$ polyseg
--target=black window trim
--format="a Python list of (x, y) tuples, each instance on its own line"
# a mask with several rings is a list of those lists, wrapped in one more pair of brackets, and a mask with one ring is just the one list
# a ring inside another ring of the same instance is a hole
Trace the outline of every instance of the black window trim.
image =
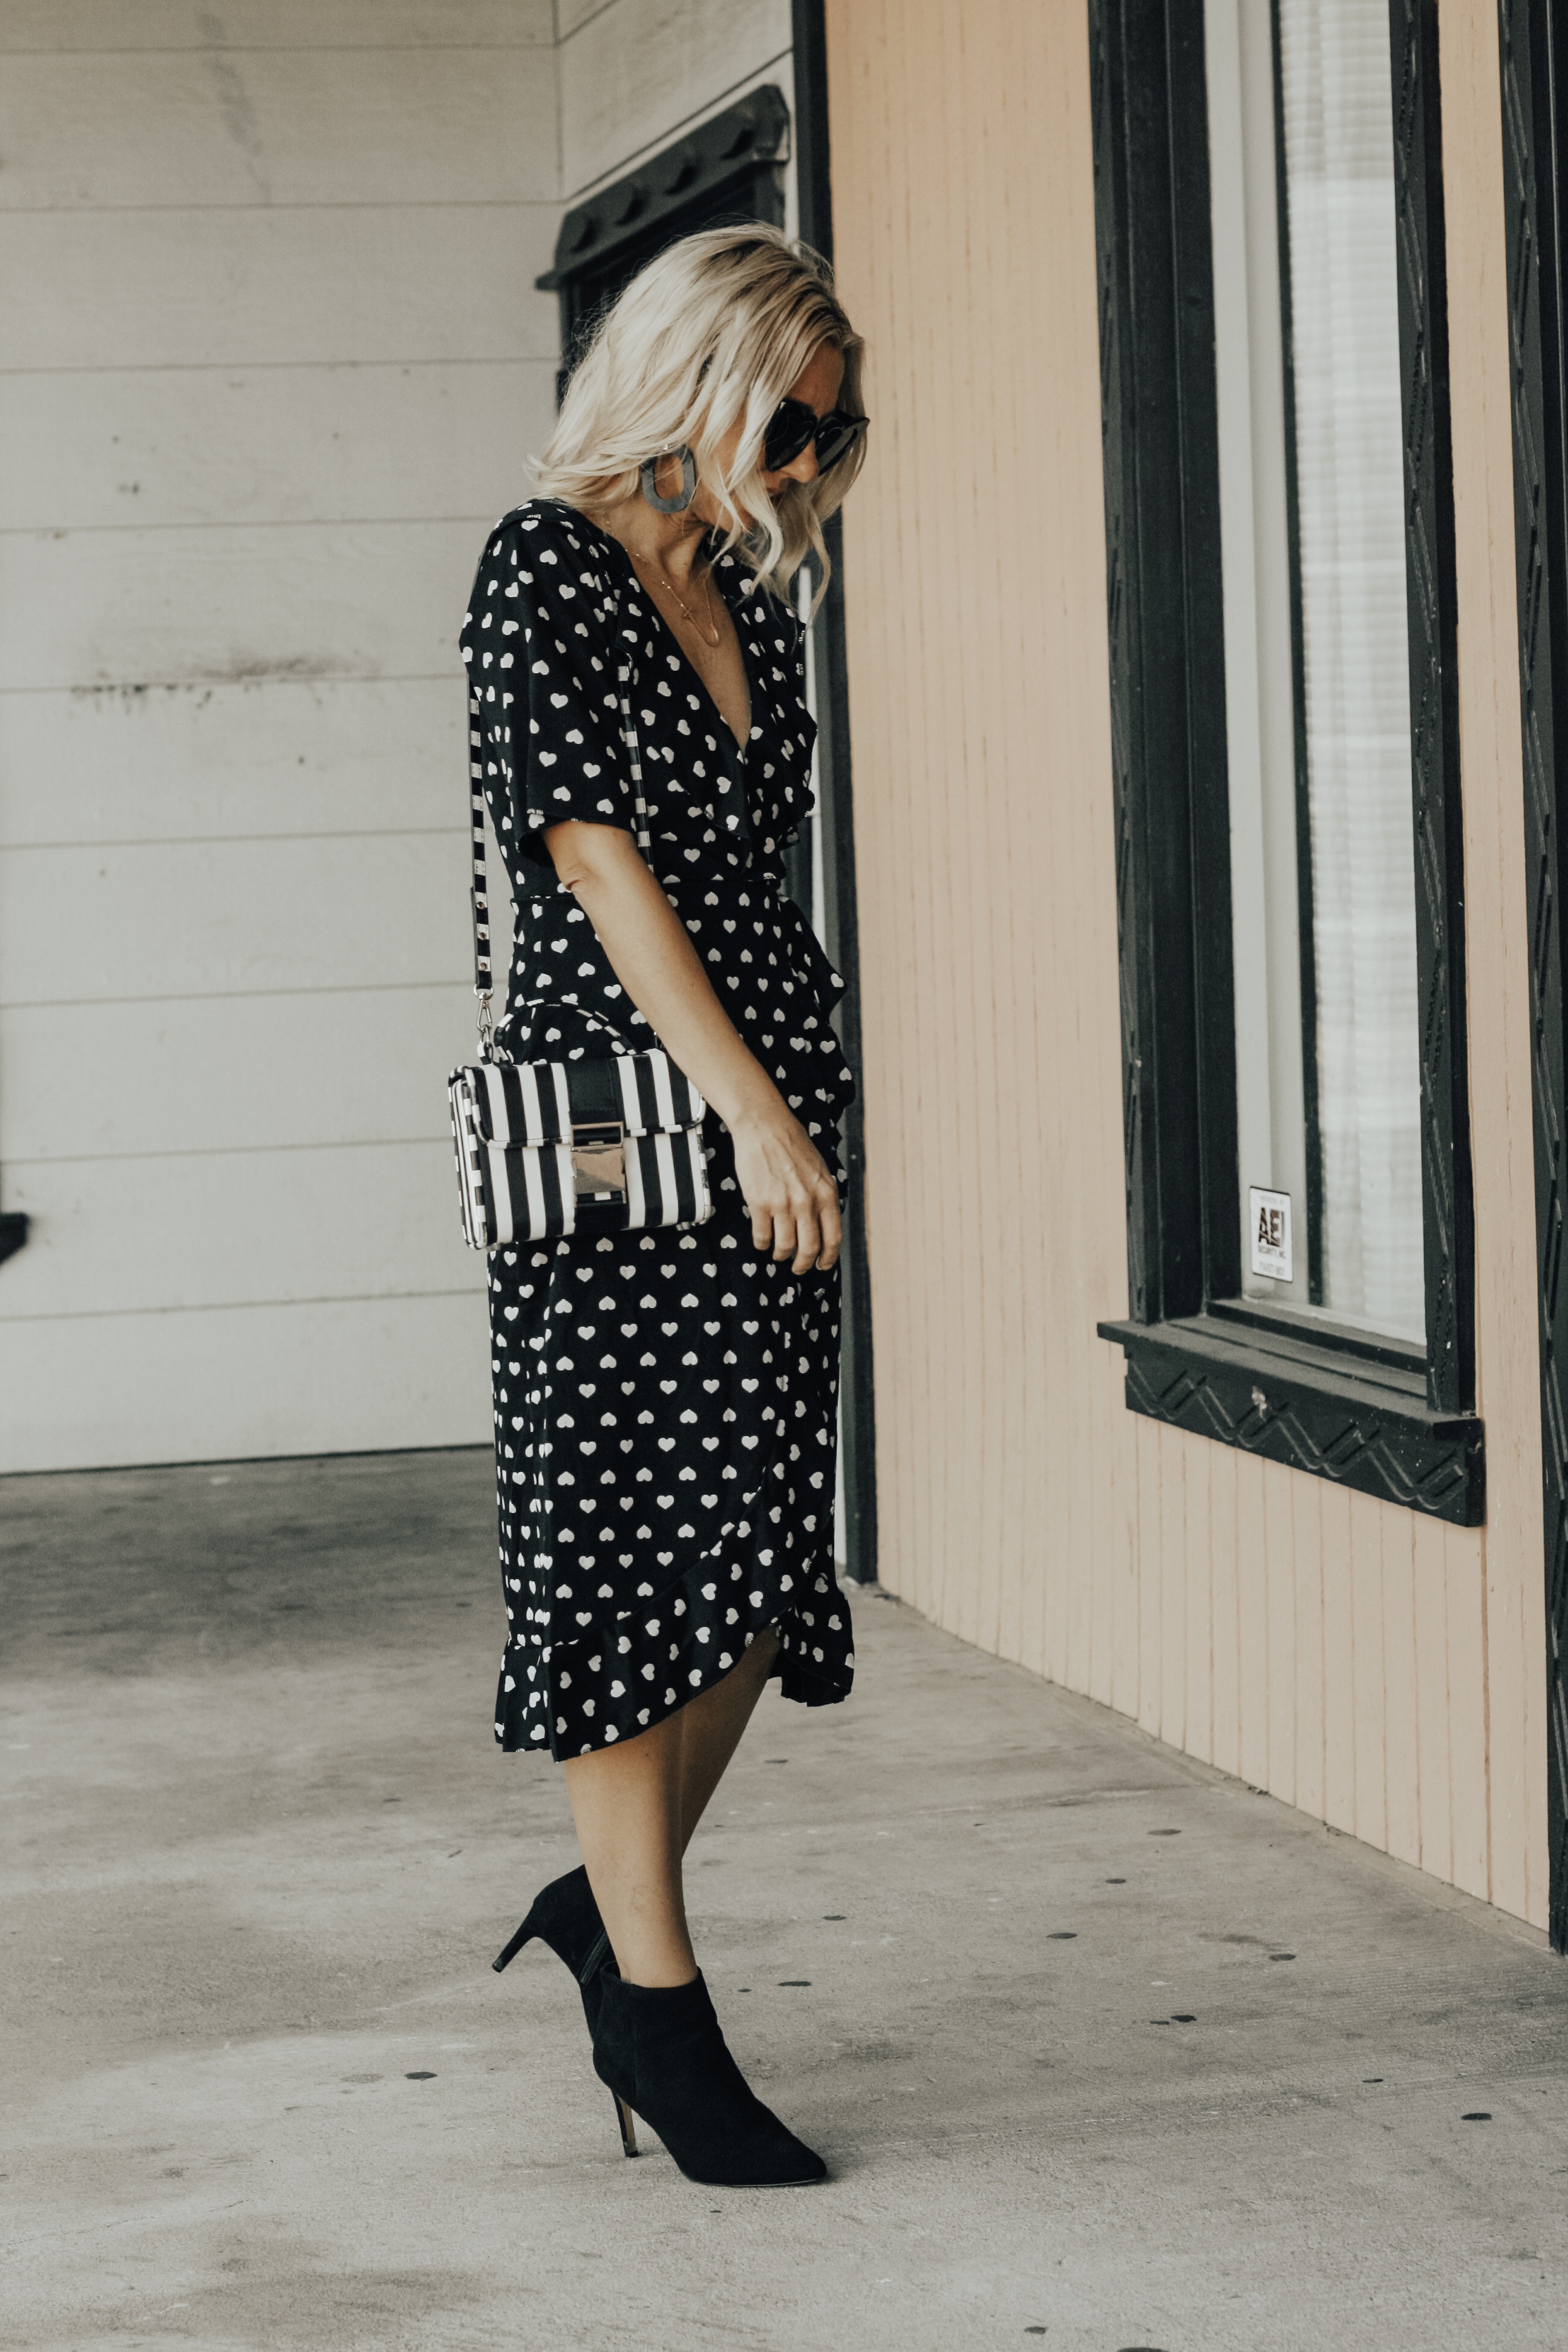
[(563, 375), (568, 373), (595, 307), (584, 290), (606, 267), (658, 247), (695, 211), (719, 209), (725, 217), (761, 218), (781, 227), (784, 219), (782, 162), (788, 152), (789, 109), (777, 84), (766, 82), (670, 142), (638, 166), (568, 210), (561, 219), (552, 268), (534, 281), (541, 291), (555, 291), (560, 303)]
[(1089, 0), (1130, 1306), (1097, 1328), (1125, 1349), (1129, 1409), (1453, 1523), (1484, 1519), (1484, 1430), (1474, 1411), (1473, 1234), (1466, 1069), (1463, 866), (1458, 773), (1456, 608), (1436, 0), (1390, 0), (1411, 684), (1426, 1336), (1425, 1357), (1326, 1325), (1303, 1337), (1300, 1318), (1242, 1300), (1215, 398), (1203, 0)]

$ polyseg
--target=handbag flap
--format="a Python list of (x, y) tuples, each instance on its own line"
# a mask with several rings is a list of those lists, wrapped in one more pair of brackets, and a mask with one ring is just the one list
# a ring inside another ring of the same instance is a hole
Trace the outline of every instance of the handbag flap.
[(629, 1136), (675, 1133), (700, 1124), (707, 1109), (703, 1097), (661, 1049), (619, 1055), (596, 1055), (576, 1062), (535, 1061), (515, 1064), (486, 1063), (471, 1066), (467, 1075), (472, 1085), (478, 1131), (489, 1142), (509, 1149), (571, 1139), (574, 1126), (621, 1126)]

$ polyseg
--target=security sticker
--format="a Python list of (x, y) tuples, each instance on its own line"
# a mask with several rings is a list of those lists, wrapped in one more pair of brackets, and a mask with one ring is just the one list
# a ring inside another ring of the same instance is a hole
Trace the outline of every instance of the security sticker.
[(1284, 1282), (1292, 1281), (1291, 1199), (1289, 1194), (1254, 1187), (1249, 1189), (1251, 1246), (1251, 1268), (1254, 1274)]

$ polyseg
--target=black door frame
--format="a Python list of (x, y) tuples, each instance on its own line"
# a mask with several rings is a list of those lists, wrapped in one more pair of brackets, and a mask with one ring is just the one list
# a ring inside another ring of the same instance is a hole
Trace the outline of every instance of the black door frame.
[(1568, 1120), (1568, 937), (1563, 918), (1568, 889), (1563, 762), (1568, 760), (1568, 258), (1565, 255), (1564, 173), (1568, 168), (1568, 26), (1552, 21), (1558, 0), (1500, 0), (1504, 190), (1508, 259), (1527, 895), (1532, 931), (1530, 967), (1547, 1663), (1549, 1888), (1550, 1933), (1554, 1950), (1568, 1951), (1568, 1281), (1564, 1280), (1565, 1124)]
[[(563, 383), (602, 303), (668, 239), (720, 219), (755, 216), (783, 226), (789, 112), (781, 89), (770, 82), (758, 86), (563, 216), (552, 268), (535, 282), (558, 295), (561, 310)], [(842, 531), (837, 514), (824, 527), (832, 576), (811, 628), (818, 720), (817, 782), (826, 951), (846, 984), (837, 1023), (849, 1064), (859, 1077), (862, 1054)], [(864, 1112), (859, 1095), (845, 1118), (842, 1141), (847, 1181), (842, 1322), (843, 1555), (849, 1580), (868, 1585), (877, 1580), (876, 1457), (870, 1289), (866, 1231)], [(795, 157), (800, 236), (831, 263), (833, 249), (825, 0), (792, 0)], [(809, 916), (812, 890), (812, 842), (805, 836), (785, 855), (789, 887)]]
[[(835, 514), (824, 530), (833, 574), (812, 629), (819, 719), (817, 773), (827, 952), (846, 985), (837, 1026), (859, 1089), (844, 1124), (843, 1147), (848, 1190), (845, 1238), (842, 1378), (846, 1567), (850, 1580), (867, 1584), (877, 1581), (878, 1538), (872, 1321), (865, 1205), (864, 1081), (852, 792), (842, 518)], [(825, 0), (792, 0), (796, 187), (801, 239), (833, 262), (829, 114)]]

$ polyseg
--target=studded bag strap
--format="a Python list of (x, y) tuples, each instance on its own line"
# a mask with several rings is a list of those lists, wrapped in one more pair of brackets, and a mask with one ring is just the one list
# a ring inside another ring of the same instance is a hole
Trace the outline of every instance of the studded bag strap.
[[(621, 709), (623, 740), (626, 749), (634, 801), (634, 840), (644, 859), (650, 862), (651, 840), (647, 826), (647, 814), (643, 787), (638, 736), (630, 704), (631, 660), (629, 639), (623, 635), (617, 678)], [(620, 604), (618, 590), (608, 590), (608, 600), (619, 623)]]
[(472, 919), (474, 963), (474, 989), (478, 1003), (477, 1021), (482, 1058), (488, 1061), (491, 1055), (493, 1031), (490, 1007), (492, 977), (485, 831), (484, 769), (478, 698), (470, 693), (469, 705), (471, 873), (469, 896)]

